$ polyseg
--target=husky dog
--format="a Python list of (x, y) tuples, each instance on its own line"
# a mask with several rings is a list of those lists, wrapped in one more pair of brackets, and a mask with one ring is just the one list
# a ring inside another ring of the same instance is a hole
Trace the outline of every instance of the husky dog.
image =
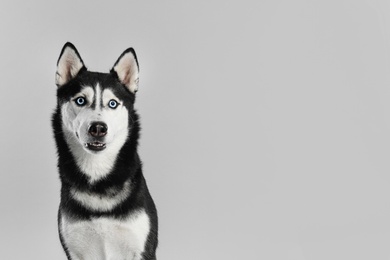
[(120, 56), (109, 73), (89, 72), (74, 45), (70, 43), (65, 43), (57, 63), (56, 82), (57, 88), (57, 107), (52, 118), (52, 122), (58, 155), (58, 165), (61, 182), (61, 199), (58, 216), (59, 239), (69, 260), (156, 260), (155, 252), (157, 245), (157, 212), (142, 173), (141, 162), (137, 152), (137, 146), (140, 128), (137, 115), (133, 107), (138, 86), (139, 67), (135, 51), (131, 48), (124, 51)]

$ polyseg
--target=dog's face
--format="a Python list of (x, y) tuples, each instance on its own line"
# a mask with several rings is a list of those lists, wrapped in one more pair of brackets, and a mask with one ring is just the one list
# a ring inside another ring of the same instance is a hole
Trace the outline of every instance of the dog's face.
[(125, 143), (131, 128), (131, 117), (129, 116), (133, 109), (133, 105), (138, 84), (138, 64), (134, 50), (130, 49), (126, 50), (119, 58), (112, 69), (110, 73), (100, 73), (87, 71), (81, 58), (74, 46), (67, 42), (62, 51), (57, 66), (56, 83), (58, 87), (57, 97), (62, 120), (62, 126), (66, 139), (72, 150), (77, 151), (85, 151), (90, 154), (116, 153)]
[(129, 128), (129, 114), (132, 109), (132, 105), (130, 93), (126, 93), (122, 91), (123, 86), (103, 86), (98, 82), (83, 82), (81, 79), (76, 82), (75, 91), (69, 95), (61, 105), (61, 110), (63, 129), (67, 134), (72, 136), (86, 151), (93, 153), (100, 152), (113, 146), (118, 147), (122, 146), (127, 137)]

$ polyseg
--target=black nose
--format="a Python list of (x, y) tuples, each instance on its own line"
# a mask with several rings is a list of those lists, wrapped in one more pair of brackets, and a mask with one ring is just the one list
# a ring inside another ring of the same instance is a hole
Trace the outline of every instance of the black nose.
[(93, 122), (90, 126), (88, 130), (89, 134), (93, 136), (94, 137), (102, 137), (106, 135), (107, 133), (108, 128), (106, 124), (102, 122)]

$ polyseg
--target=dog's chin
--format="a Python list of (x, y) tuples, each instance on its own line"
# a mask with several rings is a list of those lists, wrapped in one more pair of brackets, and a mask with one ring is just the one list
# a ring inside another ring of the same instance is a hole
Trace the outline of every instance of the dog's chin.
[(93, 142), (85, 143), (84, 146), (86, 150), (95, 153), (100, 152), (106, 149), (106, 143), (101, 142), (97, 141), (95, 141)]

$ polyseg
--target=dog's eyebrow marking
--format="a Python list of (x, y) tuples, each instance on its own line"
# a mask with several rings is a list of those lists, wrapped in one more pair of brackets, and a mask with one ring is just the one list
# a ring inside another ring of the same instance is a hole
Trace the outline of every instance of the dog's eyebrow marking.
[(80, 96), (81, 95), (85, 97), (86, 98), (87, 98), (88, 103), (91, 104), (93, 103), (94, 93), (93, 88), (88, 86), (83, 86), (82, 90), (73, 97), (76, 98)]
[(101, 106), (106, 106), (108, 104), (109, 100), (113, 99), (117, 101), (121, 104), (122, 104), (122, 100), (119, 99), (112, 91), (113, 90), (108, 89), (104, 89), (102, 95), (102, 99), (103, 105)]

